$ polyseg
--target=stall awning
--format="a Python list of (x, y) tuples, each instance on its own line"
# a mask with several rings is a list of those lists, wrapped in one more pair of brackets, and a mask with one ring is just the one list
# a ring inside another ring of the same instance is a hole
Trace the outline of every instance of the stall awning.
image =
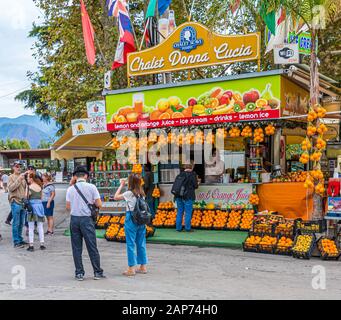
[(110, 145), (112, 138), (111, 133), (108, 132), (106, 133), (87, 135), (76, 136), (72, 136), (72, 130), (68, 129), (63, 136), (52, 145), (51, 156), (52, 159), (71, 159), (81, 157), (94, 157), (98, 158), (101, 157), (103, 151)]

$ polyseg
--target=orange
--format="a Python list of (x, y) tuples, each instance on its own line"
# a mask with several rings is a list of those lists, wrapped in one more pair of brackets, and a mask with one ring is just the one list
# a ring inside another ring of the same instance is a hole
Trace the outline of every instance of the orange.
[(121, 108), (118, 113), (119, 115), (123, 115), (125, 118), (129, 113), (134, 112), (134, 109), (131, 107), (124, 107), (126, 108)]
[(163, 119), (170, 119), (171, 117), (169, 113), (167, 112), (163, 113), (162, 113), (159, 118), (160, 120)]
[(118, 115), (120, 116), (115, 117), (115, 122), (120, 123), (122, 123), (127, 122), (126, 118), (122, 115)]
[(172, 117), (173, 119), (178, 118), (184, 118), (184, 117), (183, 113), (179, 112), (174, 112), (172, 115)]
[(156, 110), (154, 111), (150, 114), (150, 119), (153, 120), (158, 120), (160, 116), (160, 115), (163, 113), (158, 110)]
[(190, 107), (186, 108), (184, 111), (183, 109), (182, 115), (183, 113), (184, 117), (192, 117), (192, 107)]
[(127, 114), (126, 119), (127, 117), (128, 122), (136, 122), (138, 118), (138, 114), (136, 112), (132, 112), (132, 113)]

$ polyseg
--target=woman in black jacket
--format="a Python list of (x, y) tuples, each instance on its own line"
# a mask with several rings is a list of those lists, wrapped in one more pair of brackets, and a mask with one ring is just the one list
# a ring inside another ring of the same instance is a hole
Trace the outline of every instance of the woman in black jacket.
[(198, 187), (198, 181), (196, 173), (193, 170), (194, 165), (190, 164), (188, 165), (184, 165), (184, 171), (179, 174), (186, 176), (185, 183), (185, 190), (183, 198), (177, 197), (175, 199), (177, 206), (176, 231), (181, 232), (182, 230), (182, 222), (184, 212), (185, 214), (185, 231), (192, 232), (191, 226), (191, 222), (193, 210), (193, 204), (195, 200), (195, 191)]

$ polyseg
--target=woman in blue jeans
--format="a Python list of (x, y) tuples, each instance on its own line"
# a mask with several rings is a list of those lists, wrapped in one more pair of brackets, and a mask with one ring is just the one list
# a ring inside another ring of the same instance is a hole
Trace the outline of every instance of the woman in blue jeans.
[(192, 216), (193, 208), (193, 204), (195, 200), (195, 191), (198, 187), (198, 181), (196, 173), (193, 170), (193, 164), (187, 164), (183, 166), (184, 171), (179, 174), (186, 176), (185, 183), (185, 192), (183, 197), (175, 199), (177, 206), (176, 229), (179, 232), (181, 232), (183, 228), (182, 225), (182, 220), (185, 212), (185, 232), (192, 232), (191, 225)]
[[(137, 174), (131, 174), (128, 178), (128, 191), (122, 193), (122, 190), (126, 183), (125, 179), (121, 179), (119, 188), (116, 192), (114, 199), (118, 201), (121, 200), (126, 200), (126, 215), (124, 229), (125, 227), (126, 243), (128, 262), (128, 269), (122, 274), (126, 276), (134, 276), (138, 273), (146, 274), (147, 270), (146, 266), (148, 262), (146, 250), (146, 229), (145, 225), (138, 225), (133, 222), (132, 217), (132, 212), (135, 207), (138, 196), (146, 197), (145, 196), (141, 183), (143, 179)], [(137, 265), (141, 265), (138, 268)]]

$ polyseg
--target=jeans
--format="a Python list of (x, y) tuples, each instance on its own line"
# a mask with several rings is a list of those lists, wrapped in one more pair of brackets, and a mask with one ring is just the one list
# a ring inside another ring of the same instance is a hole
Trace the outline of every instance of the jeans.
[(191, 223), (193, 208), (193, 200), (184, 200), (180, 198), (176, 198), (177, 209), (176, 226), (176, 230), (181, 232), (182, 228), (182, 223), (183, 215), (185, 212), (185, 230), (190, 232), (191, 228)]
[(100, 275), (104, 273), (100, 266), (100, 256), (97, 247), (96, 236), (96, 232), (94, 223), (91, 217), (85, 217), (71, 216), (70, 226), (72, 250), (75, 267), (75, 275), (84, 275), (85, 273), (82, 261), (83, 239), (84, 239), (94, 272), (95, 275)]
[(13, 218), (12, 227), (12, 236), (14, 245), (16, 245), (22, 243), (23, 241), (22, 233), (25, 220), (26, 213), (23, 209), (23, 206), (13, 201), (11, 204), (12, 220)]
[(145, 225), (137, 225), (132, 221), (131, 212), (127, 212), (126, 215), (124, 229), (125, 227), (126, 242), (126, 246), (128, 262), (128, 266), (131, 267), (135, 266), (138, 264), (142, 265), (146, 265), (148, 262), (146, 250), (146, 229)]

